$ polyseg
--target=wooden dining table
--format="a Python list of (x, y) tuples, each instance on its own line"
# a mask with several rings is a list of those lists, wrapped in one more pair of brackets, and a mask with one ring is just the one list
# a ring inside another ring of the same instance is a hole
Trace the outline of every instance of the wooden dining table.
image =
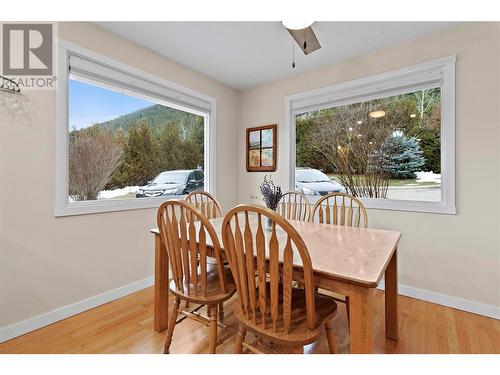
[[(402, 233), (391, 231), (351, 227), (289, 220), (292, 225), (302, 237), (309, 251), (313, 267), (314, 282), (318, 288), (348, 297), (350, 314), (349, 319), (350, 353), (372, 353), (374, 340), (374, 292), (381, 279), (385, 274), (385, 332), (387, 339), (398, 340), (397, 271), (397, 248)], [(151, 230), (155, 235), (154, 317), (154, 327), (157, 332), (164, 331), (168, 325), (169, 275), (169, 262), (168, 255), (157, 228)], [(223, 244), (221, 230), (223, 218), (216, 218), (210, 220), (219, 238), (219, 243)], [(300, 264), (296, 264), (294, 259), (294, 266), (300, 270)]]

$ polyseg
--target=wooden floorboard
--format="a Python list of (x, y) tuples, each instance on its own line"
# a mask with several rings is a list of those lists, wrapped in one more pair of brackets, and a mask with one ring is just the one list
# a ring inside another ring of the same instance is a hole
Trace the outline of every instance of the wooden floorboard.
[[(165, 333), (156, 333), (153, 329), (153, 288), (148, 288), (138, 292), (11, 340), (0, 344), (0, 353), (162, 353)], [(386, 339), (384, 332), (384, 295), (382, 291), (376, 291), (375, 308), (376, 319), (374, 325), (376, 353), (500, 353), (500, 321), (426, 302), (402, 296), (398, 298), (400, 312), (399, 327), (400, 340), (396, 342)], [(186, 319), (176, 326), (170, 353), (206, 353), (208, 349), (208, 328), (194, 321)], [(339, 303), (339, 313), (335, 319), (334, 326), (340, 353), (348, 353), (349, 339), (344, 305)], [(318, 343), (306, 347), (305, 353), (329, 353), (326, 339), (323, 335)], [(234, 335), (217, 349), (217, 353), (231, 353), (233, 349)], [(234, 297), (227, 305), (225, 323), (229, 325), (236, 324), (231, 312), (231, 305), (234, 301)]]

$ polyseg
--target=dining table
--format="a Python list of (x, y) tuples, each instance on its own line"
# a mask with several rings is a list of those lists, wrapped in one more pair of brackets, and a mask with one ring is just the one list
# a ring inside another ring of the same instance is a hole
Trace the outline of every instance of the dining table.
[[(373, 353), (374, 343), (374, 298), (375, 290), (384, 276), (385, 286), (385, 335), (389, 339), (398, 341), (398, 322), (397, 249), (401, 236), (401, 232), (374, 229), (289, 220), (307, 246), (313, 266), (314, 283), (317, 288), (347, 297), (346, 301), (349, 305), (349, 340), (351, 353)], [(150, 231), (155, 235), (154, 311), (154, 329), (158, 332), (164, 331), (168, 325), (169, 279), (169, 257), (158, 230), (156, 227)], [(222, 247), (222, 229), (223, 217), (210, 219)], [(299, 272), (293, 272), (300, 282), (300, 264), (295, 264), (294, 256), (294, 266)]]

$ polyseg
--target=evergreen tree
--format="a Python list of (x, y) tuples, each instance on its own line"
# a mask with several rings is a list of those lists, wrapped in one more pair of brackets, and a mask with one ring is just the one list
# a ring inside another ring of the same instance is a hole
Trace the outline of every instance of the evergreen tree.
[(416, 178), (415, 172), (421, 170), (421, 168), (425, 163), (425, 159), (418, 140), (414, 137), (409, 138), (403, 135), (393, 135), (386, 140), (382, 147), (382, 169), (392, 177), (396, 178), (407, 179)]
[(204, 123), (204, 118), (200, 116), (193, 117), (194, 115), (191, 117), (194, 118), (194, 124), (192, 133), (189, 138), (196, 144), (198, 151), (199, 158), (198, 165), (204, 165), (204, 138), (205, 134)]
[[(123, 182), (126, 181), (126, 177), (123, 172), (123, 163), (125, 152), (122, 153), (120, 160), (120, 167), (116, 168), (114, 172), (110, 177), (105, 186), (105, 190), (111, 190), (120, 187), (126, 186), (126, 183)], [(116, 133), (116, 139), (119, 144), (124, 151), (127, 143), (127, 137), (123, 129), (119, 129)]]
[(181, 137), (180, 127), (176, 124), (169, 124), (171, 125), (164, 126), (160, 134), (159, 147), (159, 167), (160, 171), (163, 171), (179, 169), (183, 169), (183, 160), (184, 156), (183, 143)]
[(425, 166), (422, 169), (425, 171), (431, 171), (435, 173), (441, 173), (441, 157), (440, 153), (441, 149), (440, 144), (440, 132), (439, 128), (435, 129), (432, 129), (421, 132), (419, 136), (421, 149), (426, 160)]
[(133, 124), (128, 131), (128, 135), (127, 142), (124, 149), (124, 154), (123, 161), (116, 177), (117, 187), (131, 186), (136, 185), (144, 185), (158, 173), (158, 161), (156, 156), (158, 151), (158, 142), (152, 135), (149, 127), (147, 123), (143, 121), (139, 126)]
[(183, 152), (182, 163), (184, 169), (196, 169), (199, 165), (203, 165), (203, 157), (201, 152), (197, 143), (194, 139), (191, 138), (186, 140), (183, 144), (182, 148)]
[(204, 135), (203, 132), (203, 122), (200, 124), (195, 124), (190, 128), (176, 123), (165, 126), (160, 135), (159, 146), (160, 144), (159, 161), (160, 171), (180, 169), (194, 169), (203, 164)]
[[(309, 167), (319, 169), (326, 173), (330, 173), (335, 172), (334, 165), (317, 150), (314, 146), (315, 143), (311, 140), (315, 125), (311, 119), (306, 117), (298, 117), (296, 121), (296, 163), (297, 167)], [(321, 115), (324, 119), (327, 115), (326, 113)]]

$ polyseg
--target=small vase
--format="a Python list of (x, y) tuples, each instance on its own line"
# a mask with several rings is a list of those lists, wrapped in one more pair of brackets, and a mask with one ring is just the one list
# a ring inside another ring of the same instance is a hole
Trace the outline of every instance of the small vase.
[(268, 217), (265, 217), (264, 224), (265, 230), (270, 231), (272, 231), (272, 227), (273, 223), (272, 219)]

